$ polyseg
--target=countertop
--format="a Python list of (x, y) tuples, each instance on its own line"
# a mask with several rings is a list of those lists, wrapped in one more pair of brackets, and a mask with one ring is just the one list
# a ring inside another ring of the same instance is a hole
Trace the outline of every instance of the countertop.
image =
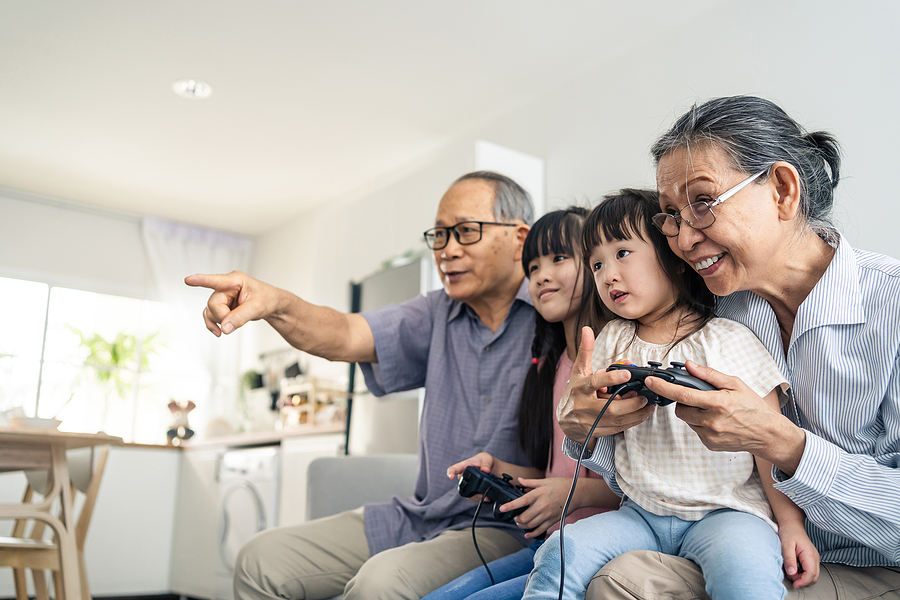
[(260, 431), (228, 435), (216, 437), (184, 441), (180, 448), (185, 450), (200, 449), (207, 449), (217, 447), (231, 447), (261, 445), (278, 443), (283, 439), (292, 437), (333, 433), (343, 433), (345, 429), (345, 423), (336, 423), (322, 426), (307, 426), (303, 425), (286, 429), (278, 430)]

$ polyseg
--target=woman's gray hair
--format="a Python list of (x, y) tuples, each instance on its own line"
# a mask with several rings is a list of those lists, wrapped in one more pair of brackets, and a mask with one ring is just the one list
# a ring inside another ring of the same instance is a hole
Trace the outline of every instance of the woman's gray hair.
[[(735, 96), (713, 99), (693, 106), (664, 134), (652, 146), (651, 153), (657, 166), (663, 156), (675, 150), (712, 144), (723, 149), (731, 159), (735, 168), (749, 175), (765, 170), (778, 161), (788, 162), (796, 168), (800, 175), (801, 213), (807, 224), (828, 243), (836, 243), (837, 235), (831, 217), (834, 200), (833, 190), (837, 186), (840, 175), (840, 150), (837, 140), (827, 132), (808, 132), (773, 102), (753, 96)], [(766, 180), (762, 178), (756, 182), (761, 183)]]
[(513, 221), (517, 219), (531, 226), (534, 220), (534, 211), (530, 194), (518, 184), (510, 178), (492, 171), (475, 171), (459, 177), (454, 184), (471, 179), (480, 179), (493, 184), (495, 194), (494, 211), (495, 218), (501, 222)]

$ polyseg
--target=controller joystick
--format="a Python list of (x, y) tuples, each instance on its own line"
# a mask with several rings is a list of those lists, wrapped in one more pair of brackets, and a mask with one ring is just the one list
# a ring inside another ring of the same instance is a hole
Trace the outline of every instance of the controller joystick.
[(685, 364), (680, 362), (672, 362), (669, 369), (661, 369), (663, 363), (648, 361), (649, 367), (640, 367), (635, 365), (620, 362), (609, 366), (607, 371), (626, 370), (631, 373), (631, 380), (612, 389), (610, 394), (631, 391), (636, 391), (638, 395), (646, 397), (649, 403), (661, 406), (671, 404), (673, 400), (659, 396), (644, 385), (644, 380), (648, 377), (657, 377), (671, 383), (694, 389), (705, 391), (715, 390), (716, 388), (708, 383), (692, 376), (686, 371)]
[(494, 519), (504, 522), (513, 522), (516, 516), (524, 512), (525, 507), (503, 513), (498, 509), (503, 505), (525, 494), (526, 490), (522, 485), (513, 485), (511, 476), (504, 473), (500, 479), (473, 466), (468, 466), (460, 478), (458, 485), (458, 491), (460, 495), (467, 498), (484, 494), (486, 499), (494, 503), (493, 508)]

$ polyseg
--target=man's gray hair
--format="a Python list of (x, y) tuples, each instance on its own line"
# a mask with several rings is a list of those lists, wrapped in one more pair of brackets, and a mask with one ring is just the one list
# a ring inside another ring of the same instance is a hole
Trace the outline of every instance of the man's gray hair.
[(471, 179), (478, 179), (486, 181), (493, 185), (495, 194), (494, 215), (499, 222), (506, 222), (519, 220), (530, 226), (534, 223), (534, 211), (532, 201), (529, 193), (512, 179), (508, 177), (492, 171), (475, 171), (459, 177), (454, 184)]

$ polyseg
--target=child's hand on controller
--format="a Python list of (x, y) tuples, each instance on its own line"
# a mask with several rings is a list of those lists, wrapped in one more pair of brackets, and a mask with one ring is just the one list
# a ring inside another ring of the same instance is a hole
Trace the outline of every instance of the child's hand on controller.
[(536, 479), (529, 479), (519, 477), (518, 483), (529, 490), (525, 495), (501, 506), (499, 510), (505, 513), (521, 508), (527, 507), (525, 511), (515, 518), (516, 524), (522, 529), (529, 530), (525, 537), (531, 539), (537, 538), (544, 534), (548, 528), (559, 521), (562, 509), (565, 503), (571, 484), (569, 479), (559, 477)]

